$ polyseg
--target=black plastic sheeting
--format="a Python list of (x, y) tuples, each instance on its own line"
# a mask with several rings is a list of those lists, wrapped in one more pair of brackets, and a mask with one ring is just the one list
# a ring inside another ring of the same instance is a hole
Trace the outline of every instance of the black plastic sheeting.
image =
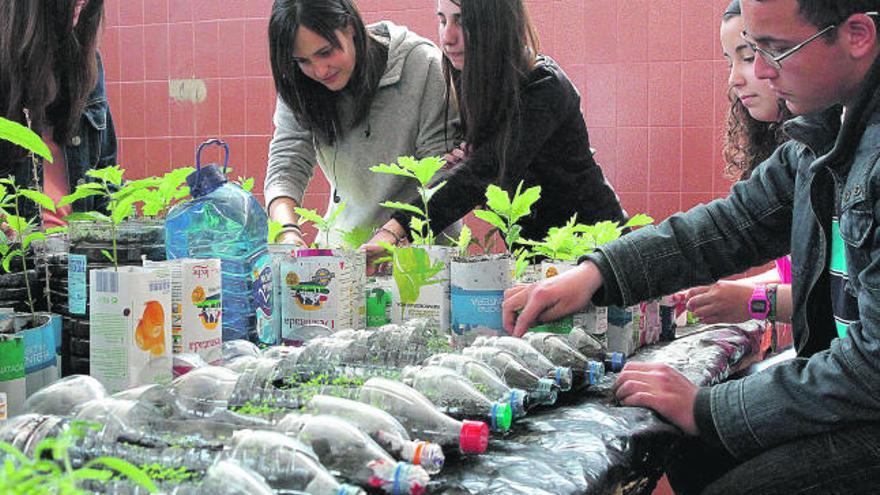
[[(468, 494), (584, 494), (651, 493), (662, 473), (664, 457), (674, 449), (682, 433), (648, 409), (616, 406), (610, 390), (616, 376), (610, 373), (598, 387), (563, 395), (554, 407), (536, 410), (517, 423), (506, 437), (493, 437), (485, 455), (447, 459), (444, 470), (429, 487), (429, 493)], [(636, 352), (629, 361), (666, 362), (700, 386), (722, 381), (734, 370), (742, 368), (757, 356), (762, 328), (755, 323), (737, 326), (718, 326), (706, 327), (676, 341), (645, 347)]]

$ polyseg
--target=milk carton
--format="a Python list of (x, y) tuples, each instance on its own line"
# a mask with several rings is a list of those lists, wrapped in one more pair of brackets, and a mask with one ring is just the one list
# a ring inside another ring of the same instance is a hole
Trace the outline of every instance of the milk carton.
[(493, 336), (506, 335), (503, 325), (502, 310), (504, 291), (512, 285), (511, 258), (507, 255), (467, 258), (456, 258), (452, 260), (450, 273), (451, 283), (451, 323), (454, 347), (459, 348), (467, 346), (478, 336), (485, 335)]
[(90, 271), (90, 375), (99, 380), (111, 394), (142, 385), (168, 382), (172, 377), (171, 275), (169, 270), (134, 267), (119, 267), (117, 272), (113, 268)]
[(392, 302), (391, 319), (393, 323), (401, 323), (418, 318), (432, 319), (440, 324), (440, 329), (445, 332), (450, 328), (450, 262), (454, 249), (446, 246), (415, 246), (423, 249), (427, 252), (432, 264), (443, 263), (444, 267), (434, 278), (442, 280), (440, 283), (420, 287), (419, 296), (415, 303), (402, 304), (397, 284), (392, 284)]
[(197, 354), (206, 362), (213, 365), (222, 364), (222, 344), (221, 261), (217, 259), (200, 259), (184, 258), (161, 262), (144, 261), (144, 267), (169, 270), (171, 281), (171, 321), (173, 354)]
[(300, 249), (295, 255), (280, 259), (280, 271), (278, 278), (281, 307), (281, 332), (284, 343), (290, 345), (301, 345), (309, 338), (300, 332), (300, 328), (311, 325), (323, 325), (335, 332), (341, 329), (365, 329), (366, 303), (364, 295), (366, 282), (365, 263), (365, 251), (330, 250), (324, 249)]
[(0, 421), (23, 412), (23, 407), (27, 397), (26, 388), (25, 355), (25, 343), (22, 336), (7, 334), (0, 334)]

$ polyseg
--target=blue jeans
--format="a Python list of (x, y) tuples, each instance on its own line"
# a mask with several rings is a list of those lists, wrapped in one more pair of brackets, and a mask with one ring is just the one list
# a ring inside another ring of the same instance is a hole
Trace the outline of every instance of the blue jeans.
[(690, 439), (669, 461), (667, 468), (669, 480), (678, 495), (695, 494), (765, 494), (808, 495), (877, 493), (880, 488), (880, 424), (866, 424), (856, 427), (827, 433), (794, 441), (771, 449), (743, 462), (738, 462), (727, 453), (716, 450), (694, 439)]

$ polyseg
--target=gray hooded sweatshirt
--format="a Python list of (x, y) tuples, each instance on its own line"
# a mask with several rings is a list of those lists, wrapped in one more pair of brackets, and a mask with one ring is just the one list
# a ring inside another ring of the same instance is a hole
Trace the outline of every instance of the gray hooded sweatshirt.
[[(441, 156), (453, 147), (458, 117), (455, 104), (446, 112), (446, 88), (442, 70), (442, 53), (433, 43), (402, 27), (386, 21), (371, 25), (367, 28), (382, 40), (388, 40), (389, 48), (386, 69), (365, 121), (348, 130), (331, 146), (319, 143), (310, 131), (300, 125), (289, 107), (279, 97), (274, 117), (275, 133), (270, 145), (264, 192), (267, 206), (278, 197), (289, 197), (301, 205), (304, 192), (313, 175), (314, 163), (318, 164), (345, 206), (336, 223), (338, 230), (349, 230), (357, 226), (376, 227), (383, 225), (390, 217), (393, 211), (378, 205), (384, 201), (409, 202), (417, 197), (415, 180), (409, 178), (370, 172), (369, 167), (382, 163), (396, 163), (398, 156)], [(347, 97), (342, 103), (342, 116), (351, 116), (354, 101)], [(331, 214), (338, 206), (331, 193), (327, 214)]]

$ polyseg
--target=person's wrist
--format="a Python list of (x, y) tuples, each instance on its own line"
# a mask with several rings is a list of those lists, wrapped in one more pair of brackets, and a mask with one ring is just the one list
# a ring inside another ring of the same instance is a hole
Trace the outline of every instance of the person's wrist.
[(766, 290), (769, 307), (767, 316), (767, 320), (771, 322), (777, 322), (777, 304), (778, 284), (769, 284), (766, 286)]
[(281, 228), (274, 238), (275, 242), (282, 238), (289, 238), (292, 236), (294, 236), (296, 240), (302, 242), (303, 238), (303, 232), (299, 225), (292, 223), (286, 223), (282, 224)]
[(374, 233), (374, 238), (379, 237), (383, 237), (390, 238), (389, 243), (395, 246), (400, 245), (402, 241), (404, 236), (395, 231), (393, 227), (388, 225), (386, 225), (378, 228)]

